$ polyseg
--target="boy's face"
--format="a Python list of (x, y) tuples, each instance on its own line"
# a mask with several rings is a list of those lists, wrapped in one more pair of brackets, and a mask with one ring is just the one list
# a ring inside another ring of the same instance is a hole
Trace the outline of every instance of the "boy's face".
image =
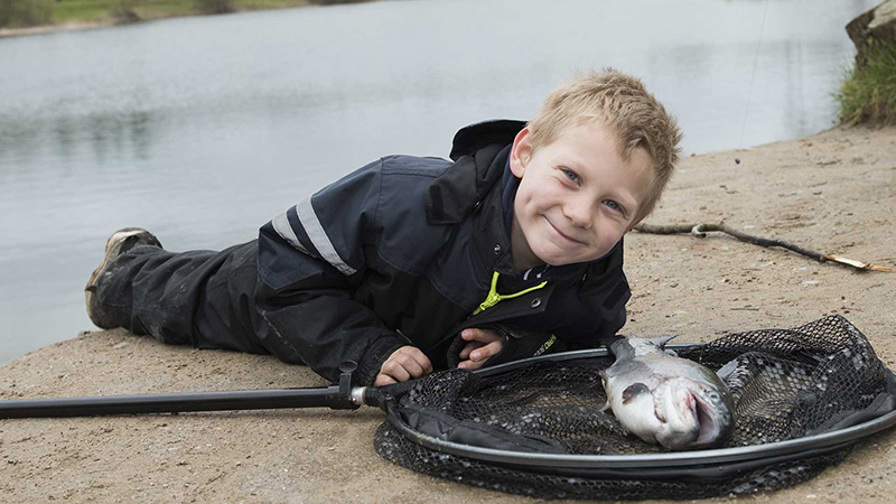
[(637, 224), (634, 218), (648, 190), (652, 172), (652, 161), (644, 149), (636, 148), (627, 161), (623, 159), (615, 135), (597, 122), (570, 128), (559, 135), (553, 142), (533, 150), (528, 129), (523, 129), (515, 139), (510, 159), (511, 172), (522, 179), (514, 203), (513, 229), (511, 235), (515, 268), (520, 271), (542, 264), (557, 266), (595, 260), (607, 254), (628, 230)]

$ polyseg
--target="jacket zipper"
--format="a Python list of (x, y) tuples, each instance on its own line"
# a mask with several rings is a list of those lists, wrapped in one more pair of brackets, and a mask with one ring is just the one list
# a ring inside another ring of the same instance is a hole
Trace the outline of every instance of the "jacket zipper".
[(489, 292), (485, 299), (473, 313), (474, 316), (485, 310), (492, 307), (502, 300), (515, 298), (536, 290), (540, 289), (546, 286), (548, 282), (544, 281), (540, 284), (524, 290), (515, 293), (504, 295), (497, 293), (497, 285), (499, 277), (499, 274), (496, 270), (493, 275)]

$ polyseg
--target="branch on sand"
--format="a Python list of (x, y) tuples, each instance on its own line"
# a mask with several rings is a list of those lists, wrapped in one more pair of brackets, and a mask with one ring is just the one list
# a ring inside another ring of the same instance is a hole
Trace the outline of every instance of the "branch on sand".
[(725, 233), (745, 242), (764, 247), (781, 247), (821, 262), (831, 261), (860, 270), (870, 270), (888, 272), (893, 272), (892, 269), (858, 261), (831, 254), (825, 254), (810, 250), (782, 240), (764, 238), (744, 233), (721, 223), (717, 224), (696, 224), (662, 225), (641, 224), (633, 228), (641, 233), (667, 235), (688, 233), (699, 238), (705, 238), (708, 232), (720, 232)]

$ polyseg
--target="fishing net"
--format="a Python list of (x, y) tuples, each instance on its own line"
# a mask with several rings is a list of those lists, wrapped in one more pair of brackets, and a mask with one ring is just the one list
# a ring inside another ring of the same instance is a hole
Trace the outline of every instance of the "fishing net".
[[(542, 498), (620, 499), (688, 499), (780, 489), (814, 477), (824, 468), (843, 460), (856, 440), (824, 437), (893, 412), (896, 383), (892, 373), (880, 362), (865, 337), (842, 316), (830, 316), (793, 329), (769, 329), (726, 335), (707, 344), (676, 347), (677, 354), (723, 373), (735, 403), (735, 433), (724, 447), (704, 452), (671, 453), (626, 434), (611, 413), (600, 412), (606, 398), (598, 372), (613, 363), (613, 357), (595, 350), (533, 359), (477, 372), (455, 370), (432, 375), (386, 401), (390, 420), (379, 426), (374, 441), (377, 452), (386, 459), (418, 472), (479, 487)], [(790, 440), (828, 439), (786, 449)], [(706, 463), (701, 462), (700, 453), (707, 453)]]

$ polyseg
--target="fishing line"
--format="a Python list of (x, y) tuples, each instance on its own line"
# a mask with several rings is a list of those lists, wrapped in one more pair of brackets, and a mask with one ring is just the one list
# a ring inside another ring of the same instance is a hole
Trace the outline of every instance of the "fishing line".
[(754, 58), (754, 62), (748, 91), (747, 102), (742, 127), (739, 144), (739, 148), (743, 148), (745, 132), (749, 111), (756, 73), (763, 35), (767, 12), (768, 4), (768, 0), (766, 0), (764, 4), (762, 19)]

